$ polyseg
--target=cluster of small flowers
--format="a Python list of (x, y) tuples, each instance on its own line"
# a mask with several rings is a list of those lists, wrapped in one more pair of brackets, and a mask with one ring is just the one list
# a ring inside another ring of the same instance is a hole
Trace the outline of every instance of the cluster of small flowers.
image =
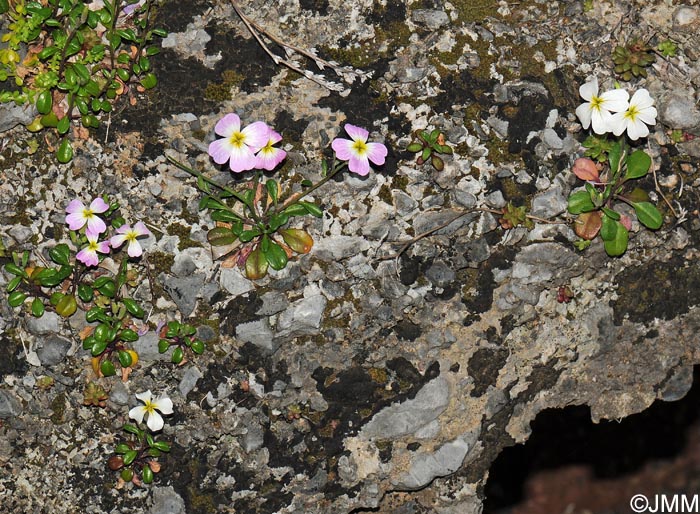
[(599, 94), (597, 77), (579, 87), (579, 93), (586, 102), (581, 105), (575, 110), (585, 130), (590, 126), (597, 135), (612, 132), (616, 137), (627, 131), (628, 137), (632, 140), (636, 140), (649, 134), (648, 126), (656, 123), (657, 110), (654, 106), (654, 101), (647, 90), (642, 88), (635, 92), (630, 100), (627, 90), (615, 89)]
[[(219, 120), (215, 127), (215, 132), (222, 137), (209, 145), (208, 153), (217, 164), (225, 164), (228, 160), (230, 169), (236, 173), (256, 169), (272, 170), (286, 158), (285, 150), (272, 146), (282, 140), (281, 135), (263, 122), (257, 121), (241, 129), (240, 118), (232, 112)], [(333, 139), (332, 146), (338, 159), (348, 162), (349, 170), (362, 176), (369, 174), (369, 161), (377, 165), (384, 164), (387, 153), (387, 147), (380, 143), (367, 142), (369, 134), (367, 130), (347, 123), (344, 128), (352, 140), (340, 138)]]
[(106, 241), (99, 241), (100, 235), (108, 230), (105, 222), (97, 215), (106, 212), (110, 206), (101, 198), (95, 198), (87, 208), (79, 199), (71, 200), (66, 209), (67, 216), (65, 220), (70, 230), (77, 231), (87, 225), (85, 232), (88, 244), (77, 253), (76, 259), (88, 267), (95, 266), (99, 263), (98, 253), (107, 254), (111, 248), (117, 248), (128, 241), (127, 252), (130, 257), (138, 257), (143, 253), (137, 238), (150, 235), (150, 232), (142, 222), (137, 222), (133, 228), (127, 223), (116, 229), (117, 234)]

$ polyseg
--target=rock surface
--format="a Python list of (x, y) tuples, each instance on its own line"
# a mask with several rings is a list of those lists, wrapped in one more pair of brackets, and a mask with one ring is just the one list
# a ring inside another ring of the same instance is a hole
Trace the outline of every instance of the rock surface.
[[(0, 196), (0, 260), (7, 263), (7, 249), (47, 254), (71, 199), (107, 194), (119, 201), (124, 218), (146, 220), (154, 235), (144, 242), (151, 279), (139, 281), (134, 294), (148, 313), (134, 347), (140, 359), (128, 377), (97, 378), (80, 341), (87, 324), (48, 313), (37, 319), (0, 301), (0, 342), (8, 352), (0, 368), (0, 495), (7, 512), (62, 512), (66, 502), (84, 512), (215, 512), (335, 514), (355, 512), (479, 513), (489, 468), (502, 448), (529, 439), (531, 422), (542, 410), (587, 404), (593, 420), (626, 418), (659, 400), (673, 401), (685, 396), (700, 358), (700, 276), (696, 264), (700, 247), (697, 90), (700, 71), (696, 5), (670, 6), (668, 2), (542, 2), (454, 2), (249, 0), (241, 8), (282, 40), (365, 73), (336, 92), (272, 62), (227, 4), (188, 0), (159, 11), (157, 23), (171, 31), (163, 52), (152, 59), (159, 86), (113, 114), (110, 133), (75, 140), (76, 156), (70, 165), (58, 165), (49, 152), (30, 155), (22, 126), (2, 134)], [(385, 164), (365, 177), (341, 175), (313, 193), (325, 211), (321, 218), (294, 218), (293, 227), (306, 229), (316, 241), (310, 254), (293, 258), (285, 269), (253, 282), (213, 254), (205, 236), (214, 223), (198, 206), (201, 195), (191, 178), (166, 162), (166, 153), (232, 185), (252, 177), (217, 168), (205, 153), (219, 118), (233, 111), (247, 124), (262, 119), (280, 132), (289, 158), (273, 176), (300, 188), (301, 179), (320, 179), (320, 160), (347, 122), (363, 127), (390, 149)], [(635, 218), (628, 253), (609, 259), (598, 240), (583, 252), (577, 250), (566, 198), (579, 183), (571, 171), (585, 135), (573, 112), (581, 102), (577, 88), (590, 77), (598, 77), (602, 88), (612, 87), (610, 52), (623, 14), (644, 36), (679, 41), (678, 56), (657, 62), (625, 88), (647, 87), (657, 101), (659, 121), (643, 144), (653, 156), (661, 190), (688, 219), (676, 220), (655, 192), (666, 221), (658, 232), (642, 230)], [(175, 410), (158, 437), (173, 443), (152, 486), (123, 485), (107, 466), (138, 393), (169, 394)], [(206, 343), (206, 351), (179, 366), (158, 349), (159, 329), (170, 319), (193, 324)], [(406, 151), (415, 130), (441, 129), (454, 151), (439, 172)], [(536, 226), (503, 230), (499, 212), (509, 204), (528, 207)], [(94, 380), (110, 394), (104, 409), (85, 405), (85, 387)], [(300, 59), (299, 64), (335, 83), (345, 78)], [(571, 290), (569, 301), (561, 301), (560, 288)], [(2, 272), (3, 289), (11, 277)]]

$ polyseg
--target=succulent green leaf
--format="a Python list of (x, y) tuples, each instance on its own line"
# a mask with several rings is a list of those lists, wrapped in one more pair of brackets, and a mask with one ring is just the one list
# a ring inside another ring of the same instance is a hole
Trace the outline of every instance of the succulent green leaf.
[(620, 161), (622, 153), (621, 143), (615, 142), (610, 148), (608, 154), (608, 158), (610, 166), (611, 171), (615, 174), (619, 169)]
[(602, 207), (604, 208), (601, 208), (602, 212), (608, 217), (616, 221), (620, 220), (621, 216), (619, 213), (612, 209), (606, 207)]
[(142, 477), (143, 483), (147, 484), (151, 484), (153, 482), (154, 478), (154, 474), (150, 467), (149, 468), (148, 464), (144, 464), (142, 468)]
[(268, 266), (268, 262), (266, 258), (263, 254), (259, 247), (251, 252), (245, 262), (246, 277), (253, 280), (262, 278), (267, 274)]
[(32, 302), (31, 307), (31, 312), (33, 316), (38, 318), (42, 316), (45, 312), (45, 308), (43, 303), (39, 298), (35, 297)]
[(322, 217), (323, 213), (322, 208), (316, 204), (312, 202), (301, 201), (299, 204), (302, 205), (305, 210), (310, 214), (318, 218)]
[(170, 345), (169, 341), (165, 339), (160, 339), (158, 345), (158, 349), (159, 353), (164, 353), (169, 349)]
[[(209, 243), (213, 246), (226, 246), (231, 244), (235, 242), (238, 238), (229, 228), (223, 227), (215, 227), (208, 232), (207, 237)], [(220, 212), (225, 212), (223, 211), (217, 211)]]
[(308, 214), (306, 208), (298, 203), (296, 203), (289, 206), (281, 212), (289, 216), (300, 216)]
[(67, 244), (63, 243), (57, 245), (49, 250), (49, 255), (52, 260), (57, 264), (66, 266), (69, 265), (70, 259), (70, 249)]
[(647, 173), (651, 165), (651, 158), (648, 154), (641, 150), (637, 150), (629, 155), (626, 160), (627, 166), (627, 170), (625, 176), (626, 179), (634, 179), (644, 177)]
[(184, 352), (182, 348), (181, 347), (177, 347), (173, 352), (171, 359), (172, 363), (176, 364), (180, 364), (182, 361), (184, 357)]
[(130, 298), (123, 298), (122, 302), (125, 306), (128, 312), (133, 316), (140, 319), (144, 317), (145, 313), (144, 309), (134, 300)]
[[(73, 151), (72, 146), (70, 142), (66, 137), (61, 142), (57, 151), (56, 155), (57, 159), (60, 163), (65, 164), (71, 161), (73, 156)], [(59, 126), (60, 125), (63, 120), (59, 122)], [(66, 117), (62, 119), (67, 119)]]
[(270, 266), (275, 270), (279, 270), (283, 269), (286, 265), (288, 261), (287, 255), (280, 245), (274, 242), (270, 241), (269, 245), (267, 250), (262, 250)]
[(8, 297), (8, 302), (11, 307), (17, 307), (22, 304), (27, 297), (27, 295), (20, 291), (15, 291), (10, 293)]
[(61, 299), (55, 307), (56, 313), (65, 318), (72, 316), (76, 312), (77, 308), (77, 302), (75, 296), (66, 294)]
[(53, 103), (51, 91), (47, 90), (41, 92), (38, 96), (36, 102), (36, 106), (37, 110), (40, 114), (44, 115), (50, 112), (52, 108), (52, 103)]
[(19, 285), (20, 285), (22, 278), (21, 276), (17, 276), (11, 280), (10, 281), (7, 285), (6, 288), (6, 292), (10, 293), (16, 290)]
[(266, 180), (266, 188), (269, 195), (272, 199), (273, 204), (277, 206), (278, 196), (278, 185), (276, 181), (272, 179)]
[[(116, 370), (115, 366), (113, 362), (109, 360), (103, 360), (100, 366), (100, 370), (102, 374), (106, 377), (113, 376), (116, 374)], [(100, 352), (96, 355), (93, 349), (93, 356), (97, 356)]]
[(407, 147), (407, 151), (412, 153), (416, 153), (422, 151), (423, 147), (423, 145), (419, 143), (415, 142), (410, 144)]
[(132, 357), (130, 353), (126, 351), (122, 350), (118, 351), (118, 359), (120, 364), (122, 368), (130, 367), (133, 361)]
[(146, 89), (151, 89), (157, 85), (157, 80), (156, 76), (152, 73), (147, 73), (145, 77), (140, 81), (141, 85)]
[(119, 333), (119, 337), (122, 341), (129, 342), (133, 342), (137, 341), (139, 337), (137, 333), (133, 330), (128, 328), (123, 330)]
[(632, 203), (638, 218), (641, 223), (648, 228), (654, 230), (660, 228), (663, 223), (663, 217), (657, 208), (649, 202), (641, 202), (637, 203)]
[(583, 212), (588, 212), (594, 210), (595, 206), (592, 201), (590, 195), (587, 191), (579, 191), (570, 195), (568, 199), (568, 211), (572, 214), (579, 214)]
[(204, 343), (200, 340), (196, 339), (191, 342), (190, 346), (192, 350), (195, 354), (201, 355), (204, 351), (205, 347)]
[(313, 239), (306, 231), (299, 229), (282, 229), (277, 232), (283, 237), (286, 244), (296, 252), (301, 254), (305, 254), (310, 252), (313, 245)]
[(134, 450), (128, 450), (124, 455), (124, 460), (123, 458), (124, 464), (125, 466), (129, 466), (136, 458), (138, 455), (138, 451)]
[(604, 240), (604, 247), (608, 255), (613, 257), (622, 255), (627, 250), (629, 234), (627, 229), (618, 222), (613, 222), (618, 225), (614, 238), (609, 240)]

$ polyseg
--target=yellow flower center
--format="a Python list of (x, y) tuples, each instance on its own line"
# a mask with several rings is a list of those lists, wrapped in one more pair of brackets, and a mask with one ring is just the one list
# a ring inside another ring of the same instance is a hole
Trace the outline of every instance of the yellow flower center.
[(150, 401), (145, 401), (144, 404), (145, 402), (144, 410), (150, 415), (154, 413), (156, 409), (154, 403)]
[(89, 219), (93, 217), (94, 214), (93, 211), (88, 208), (87, 208), (83, 210), (83, 215), (85, 219)]
[(90, 241), (88, 245), (88, 250), (93, 252), (97, 251), (97, 250), (99, 246), (97, 241)]
[(625, 113), (624, 116), (634, 122), (639, 114), (639, 110), (636, 105), (631, 105)]
[(591, 110), (593, 110), (600, 111), (604, 102), (602, 98), (597, 96), (593, 96), (590, 101), (591, 105)]
[(361, 156), (365, 154), (366, 153), (368, 148), (366, 143), (360, 140), (355, 140), (352, 146), (353, 150), (355, 150), (356, 153)]
[(137, 238), (137, 233), (134, 231), (130, 231), (125, 234), (125, 240), (129, 242), (132, 242), (136, 240)]
[(245, 135), (241, 132), (235, 132), (230, 136), (229, 141), (231, 145), (237, 148), (241, 148), (244, 145), (245, 141)]

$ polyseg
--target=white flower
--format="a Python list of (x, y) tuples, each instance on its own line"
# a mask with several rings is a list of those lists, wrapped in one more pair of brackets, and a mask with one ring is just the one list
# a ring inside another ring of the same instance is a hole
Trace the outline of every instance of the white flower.
[(596, 77), (593, 80), (584, 84), (579, 88), (579, 92), (582, 98), (588, 101), (576, 108), (576, 114), (580, 120), (584, 130), (591, 126), (596, 134), (602, 134), (612, 131), (610, 120), (613, 112), (625, 111), (628, 107), (629, 94), (624, 89), (613, 89), (598, 96), (598, 82)]
[(625, 111), (619, 112), (611, 116), (610, 124), (613, 132), (616, 136), (621, 135), (626, 129), (628, 137), (632, 140), (636, 140), (641, 137), (646, 137), (649, 133), (648, 125), (655, 125), (656, 121), (657, 111), (654, 105), (654, 101), (646, 89), (640, 89), (633, 94), (628, 107)]
[(129, 418), (133, 419), (140, 423), (142, 422), (145, 415), (148, 414), (146, 424), (150, 430), (154, 432), (161, 430), (164, 424), (163, 419), (157, 411), (159, 411), (163, 414), (167, 415), (173, 413), (173, 403), (167, 396), (163, 396), (155, 400), (152, 400), (152, 395), (150, 390), (142, 393), (137, 393), (135, 396), (144, 403), (144, 405), (135, 407), (129, 411)]

